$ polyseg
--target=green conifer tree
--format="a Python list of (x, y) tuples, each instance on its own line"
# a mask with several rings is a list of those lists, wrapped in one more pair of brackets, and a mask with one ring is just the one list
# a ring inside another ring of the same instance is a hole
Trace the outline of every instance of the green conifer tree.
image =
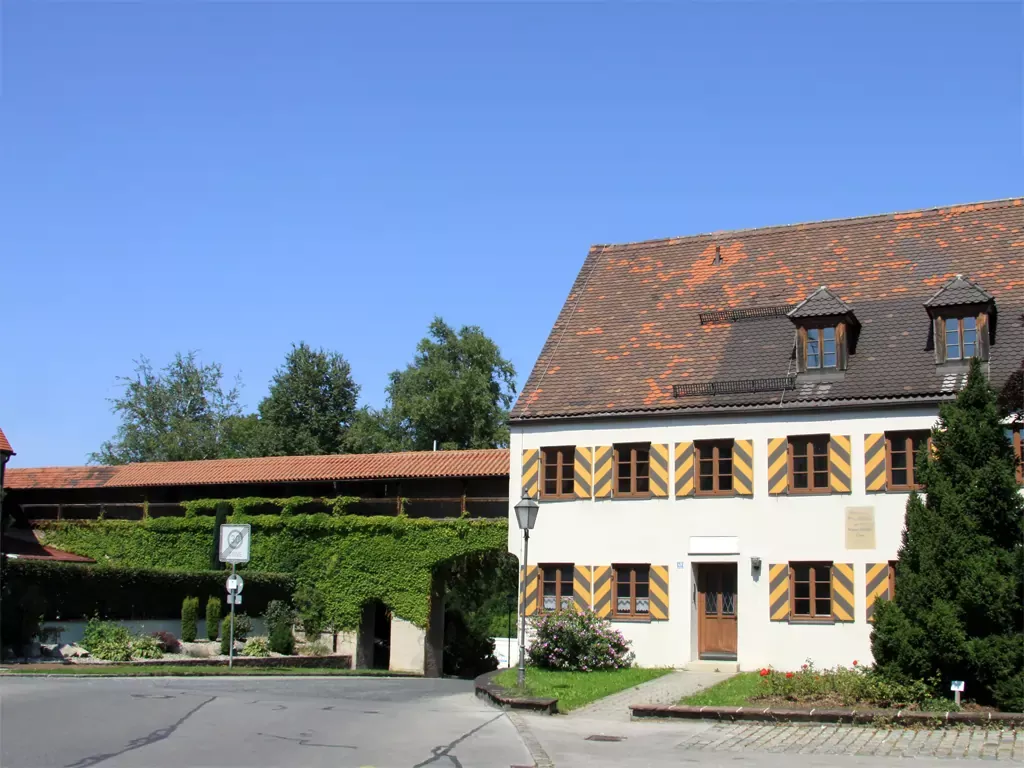
[(897, 565), (894, 601), (878, 606), (871, 647), (878, 670), (895, 679), (929, 679), (937, 675), (942, 691), (948, 691), (951, 680), (965, 680), (969, 697), (1009, 710), (1024, 711), (1024, 501), (1015, 480), (1015, 459), (1006, 437), (997, 402), (978, 361), (974, 359), (966, 385), (953, 403), (943, 405), (932, 435), (933, 451), (922, 451), (915, 470), (925, 489), (925, 497), (912, 492), (906, 506), (906, 522)]

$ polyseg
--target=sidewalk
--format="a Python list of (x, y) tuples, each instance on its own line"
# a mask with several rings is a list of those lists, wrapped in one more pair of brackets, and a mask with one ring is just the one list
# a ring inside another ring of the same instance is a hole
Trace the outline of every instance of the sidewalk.
[(658, 678), (633, 688), (606, 697), (586, 706), (568, 713), (569, 718), (620, 722), (628, 722), (630, 718), (629, 705), (634, 704), (675, 704), (682, 698), (722, 681), (732, 677), (734, 673), (726, 673), (680, 670)]

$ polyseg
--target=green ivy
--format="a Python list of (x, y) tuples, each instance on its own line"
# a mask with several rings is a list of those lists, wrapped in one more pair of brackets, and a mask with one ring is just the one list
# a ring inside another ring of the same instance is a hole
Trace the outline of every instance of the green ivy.
[[(251, 561), (240, 570), (293, 574), (298, 582), (315, 585), (324, 597), (328, 622), (337, 629), (355, 629), (359, 625), (362, 606), (375, 598), (388, 606), (396, 615), (421, 627), (426, 625), (433, 568), (473, 553), (506, 549), (508, 532), (506, 519), (435, 519), (293, 512), (316, 500), (299, 497), (292, 499), (234, 499), (231, 521), (249, 523), (252, 527)], [(216, 501), (185, 502), (191, 513), (183, 518), (159, 518), (140, 521), (51, 521), (40, 525), (40, 534), (48, 545), (95, 559), (97, 563), (138, 568), (172, 567), (177, 569), (202, 570), (209, 567), (210, 543), (215, 532), (215, 519), (196, 514), (216, 511)], [(269, 501), (283, 510), (281, 514), (251, 514), (246, 510), (265, 509)], [(337, 501), (340, 510), (353, 499), (343, 497)]]
[(214, 515), (218, 505), (228, 503), (231, 507), (235, 515), (279, 514), (285, 516), (301, 514), (327, 513), (337, 516), (345, 515), (348, 507), (360, 501), (359, 497), (343, 496), (324, 498), (297, 496), (284, 498), (258, 497), (245, 497), (227, 500), (221, 499), (204, 499), (181, 502), (180, 506), (184, 509), (187, 518), (205, 515)]

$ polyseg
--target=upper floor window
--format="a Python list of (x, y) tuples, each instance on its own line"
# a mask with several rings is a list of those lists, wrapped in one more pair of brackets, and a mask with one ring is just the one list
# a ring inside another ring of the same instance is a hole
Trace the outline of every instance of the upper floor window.
[(813, 563), (790, 563), (790, 574), (792, 593), (792, 617), (814, 620), (833, 619), (831, 584), (831, 562), (815, 562)]
[(540, 565), (543, 592), (541, 612), (551, 612), (570, 609), (573, 604), (573, 564), (560, 564), (556, 565)]
[(830, 487), (829, 474), (829, 435), (820, 435), (816, 436), (789, 437), (790, 463), (790, 490), (796, 492), (805, 492), (828, 491)]
[(698, 478), (697, 493), (703, 495), (731, 495), (733, 491), (733, 471), (732, 460), (733, 440), (719, 440), (717, 441), (695, 441), (695, 448), (698, 467)]
[(917, 460), (921, 450), (926, 449), (930, 435), (929, 431), (924, 430), (908, 432), (886, 432), (887, 468), (888, 475), (887, 482), (887, 488), (891, 490), (910, 490), (919, 489), (923, 487), (916, 477), (916, 468)]
[(615, 614), (619, 616), (629, 616), (647, 618), (650, 614), (649, 593), (650, 565), (620, 565), (614, 567), (616, 588), (615, 599)]
[(951, 361), (968, 359), (975, 356), (977, 352), (977, 318), (973, 316), (956, 318), (950, 317), (944, 319), (945, 360)]
[(615, 456), (615, 496), (648, 496), (650, 492), (650, 477), (649, 472), (650, 446), (649, 442), (641, 444), (621, 444), (614, 446)]
[(836, 339), (836, 328), (832, 326), (817, 328), (808, 328), (806, 343), (806, 366), (807, 370), (837, 368), (838, 362)]
[(571, 446), (566, 447), (544, 448), (542, 452), (543, 456), (543, 479), (541, 493), (542, 498), (574, 498), (574, 458), (575, 448)]

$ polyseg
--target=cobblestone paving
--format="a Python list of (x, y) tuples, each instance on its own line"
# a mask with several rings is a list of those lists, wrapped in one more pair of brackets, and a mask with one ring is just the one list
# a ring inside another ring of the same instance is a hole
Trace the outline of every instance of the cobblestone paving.
[(929, 730), (891, 729), (844, 725), (789, 725), (746, 723), (717, 724), (680, 742), (678, 749), (723, 752), (761, 752), (798, 754), (900, 757), (979, 758), (1024, 762), (1024, 732), (975, 728)]

